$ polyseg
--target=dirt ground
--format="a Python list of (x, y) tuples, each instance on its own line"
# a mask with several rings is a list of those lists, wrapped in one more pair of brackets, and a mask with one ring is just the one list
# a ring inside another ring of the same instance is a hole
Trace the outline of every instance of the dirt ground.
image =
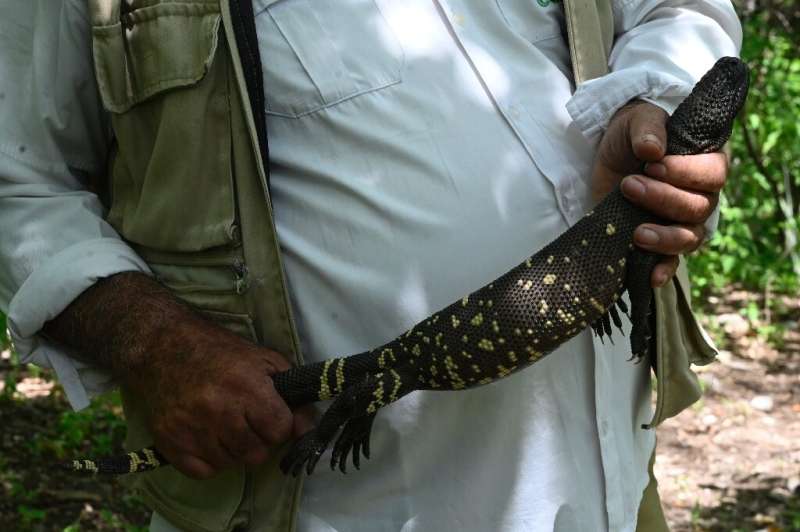
[[(771, 532), (800, 531), (800, 326), (800, 299), (783, 298), (757, 318), (741, 316), (740, 309), (763, 309), (764, 296), (735, 290), (723, 297), (710, 299), (707, 311), (715, 314), (706, 322), (723, 349), (718, 361), (698, 370), (706, 394), (701, 401), (658, 429), (659, 451), (656, 469), (665, 511), (673, 531), (762, 531)], [(45, 375), (26, 369), (16, 374), (7, 354), (0, 358), (0, 388), (10, 375), (17, 381), (15, 400), (0, 400), (0, 531), (48, 531), (121, 530), (133, 532), (146, 530), (148, 511), (116, 483), (72, 476), (51, 467), (56, 458), (104, 448), (118, 448), (124, 432), (117, 405), (108, 402), (83, 415), (70, 414), (62, 393)]]
[[(717, 315), (706, 321), (723, 349), (716, 363), (700, 368), (698, 372), (705, 391), (703, 399), (658, 429), (658, 457), (655, 470), (665, 512), (673, 531), (800, 531), (800, 327), (800, 301), (785, 298), (779, 303), (780, 312), (772, 318), (779, 326), (772, 331), (769, 324), (749, 321), (737, 312), (752, 303), (763, 307), (763, 297), (747, 292), (733, 291), (723, 299), (711, 299)], [(769, 343), (763, 333), (765, 329), (773, 335)]]

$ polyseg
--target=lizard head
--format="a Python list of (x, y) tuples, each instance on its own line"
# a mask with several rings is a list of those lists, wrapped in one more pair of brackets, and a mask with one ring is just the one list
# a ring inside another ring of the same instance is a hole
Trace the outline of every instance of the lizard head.
[(706, 153), (719, 151), (731, 135), (734, 119), (744, 104), (749, 86), (749, 73), (745, 63), (734, 57), (722, 57), (714, 66), (697, 84), (692, 92), (680, 105), (667, 122), (668, 153), (682, 155), (693, 153)]

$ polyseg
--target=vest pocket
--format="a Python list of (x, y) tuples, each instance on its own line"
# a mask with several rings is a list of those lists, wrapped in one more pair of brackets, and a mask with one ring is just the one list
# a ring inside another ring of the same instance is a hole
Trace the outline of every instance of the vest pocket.
[(268, 114), (287, 117), (300, 117), (400, 82), (404, 56), (400, 43), (389, 26), (375, 0), (255, 0), (257, 23)]
[[(186, 252), (200, 251), (238, 243), (231, 157), (228, 55), (220, 31), (221, 14), (217, 0), (135, 0), (124, 3), (118, 19), (111, 24), (96, 25), (92, 28), (96, 78), (104, 106), (110, 111), (116, 145), (110, 161), (109, 221), (126, 240), (151, 249)], [(193, 208), (198, 201), (202, 208)]]
[(120, 15), (120, 21), (111, 25), (93, 27), (93, 48), (98, 85), (104, 105), (110, 112), (119, 113), (127, 111), (133, 106), (162, 91), (195, 84), (204, 76), (213, 59), (221, 16), (216, 2), (195, 1), (184, 3), (162, 2), (140, 2), (144, 7), (136, 8), (137, 3)]

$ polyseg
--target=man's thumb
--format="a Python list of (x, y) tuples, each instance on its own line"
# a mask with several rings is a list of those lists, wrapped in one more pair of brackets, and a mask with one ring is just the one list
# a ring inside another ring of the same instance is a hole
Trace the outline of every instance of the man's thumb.
[(668, 114), (662, 109), (652, 104), (646, 103), (638, 106), (630, 115), (629, 130), (631, 146), (634, 154), (639, 161), (650, 162), (658, 161), (664, 157), (666, 150), (666, 121)]

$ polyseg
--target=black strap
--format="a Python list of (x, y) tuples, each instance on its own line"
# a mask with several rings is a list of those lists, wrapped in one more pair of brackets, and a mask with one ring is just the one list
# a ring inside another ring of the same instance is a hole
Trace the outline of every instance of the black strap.
[(232, 16), (232, 24), (244, 74), (252, 114), (254, 118), (260, 151), (268, 184), (270, 175), (269, 170), (269, 152), (266, 122), (265, 96), (263, 83), (262, 66), (258, 44), (252, 0), (230, 0), (230, 8)]

